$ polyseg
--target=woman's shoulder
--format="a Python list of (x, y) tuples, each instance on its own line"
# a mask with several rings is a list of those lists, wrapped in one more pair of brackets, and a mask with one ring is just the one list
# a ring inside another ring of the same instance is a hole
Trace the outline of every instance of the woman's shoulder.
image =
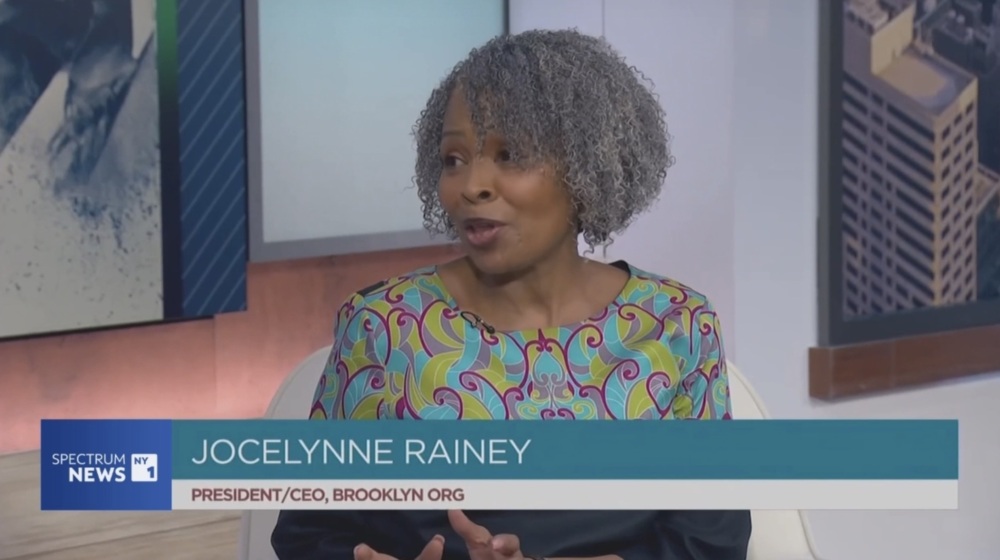
[(378, 281), (351, 294), (344, 303), (339, 314), (342, 317), (346, 315), (354, 315), (362, 311), (384, 314), (395, 308), (407, 308), (411, 311), (420, 311), (423, 307), (447, 300), (447, 294), (437, 275), (436, 266), (427, 266)]
[(658, 315), (668, 314), (675, 311), (679, 308), (683, 308), (693, 311), (701, 311), (714, 313), (714, 309), (707, 295), (671, 277), (646, 271), (629, 264), (631, 279), (626, 288), (623, 297), (627, 303), (640, 305), (644, 307), (655, 306)]

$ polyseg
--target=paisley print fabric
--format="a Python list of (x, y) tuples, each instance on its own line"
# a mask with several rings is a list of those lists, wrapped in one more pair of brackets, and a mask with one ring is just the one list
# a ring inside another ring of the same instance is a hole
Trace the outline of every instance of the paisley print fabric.
[(706, 297), (680, 283), (619, 263), (631, 276), (616, 300), (596, 316), (575, 325), (491, 334), (463, 316), (432, 266), (395, 278), (353, 296), (338, 312), (334, 347), (317, 389), (311, 415), (312, 419), (729, 419), (731, 412), (728, 383), (718, 319)]

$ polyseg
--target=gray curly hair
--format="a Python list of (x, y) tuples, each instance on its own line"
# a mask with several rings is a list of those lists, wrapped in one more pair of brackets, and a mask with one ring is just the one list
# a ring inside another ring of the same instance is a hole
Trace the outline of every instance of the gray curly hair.
[(458, 86), (465, 96), (481, 143), (487, 129), (503, 137), (515, 163), (526, 167), (543, 163), (554, 163), (570, 193), (580, 233), (591, 248), (609, 243), (612, 234), (620, 233), (657, 199), (668, 167), (672, 164), (664, 113), (645, 75), (629, 65), (604, 40), (570, 31), (534, 31), (501, 36), (472, 51), (432, 93), (414, 128), (417, 147), (415, 184), (422, 203), (425, 229), (454, 237), (454, 228), (439, 201), (438, 185), (442, 168), (440, 149), (443, 122), (449, 98)]

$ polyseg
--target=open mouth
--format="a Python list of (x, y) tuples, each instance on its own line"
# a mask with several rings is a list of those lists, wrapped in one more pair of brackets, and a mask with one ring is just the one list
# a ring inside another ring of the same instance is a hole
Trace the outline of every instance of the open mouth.
[(469, 244), (478, 247), (485, 247), (491, 245), (497, 240), (505, 224), (491, 220), (481, 219), (472, 219), (463, 222), (465, 236)]

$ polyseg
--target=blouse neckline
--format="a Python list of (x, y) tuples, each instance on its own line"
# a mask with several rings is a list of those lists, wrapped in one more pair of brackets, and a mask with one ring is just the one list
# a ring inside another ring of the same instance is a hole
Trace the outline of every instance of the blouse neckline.
[[(508, 335), (555, 331), (563, 329), (573, 329), (583, 325), (597, 322), (605, 318), (611, 313), (626, 303), (626, 295), (631, 291), (638, 280), (635, 269), (624, 260), (620, 260), (608, 264), (628, 273), (629, 277), (614, 299), (598, 312), (583, 320), (559, 325), (550, 325), (538, 328), (511, 330), (494, 329), (490, 334), (499, 334)], [(429, 277), (441, 294), (441, 298), (447, 306), (455, 312), (457, 316), (464, 317), (463, 312), (476, 317), (480, 322), (485, 323), (484, 319), (470, 311), (464, 311), (458, 304), (440, 276), (439, 267), (435, 265), (431, 268)]]

